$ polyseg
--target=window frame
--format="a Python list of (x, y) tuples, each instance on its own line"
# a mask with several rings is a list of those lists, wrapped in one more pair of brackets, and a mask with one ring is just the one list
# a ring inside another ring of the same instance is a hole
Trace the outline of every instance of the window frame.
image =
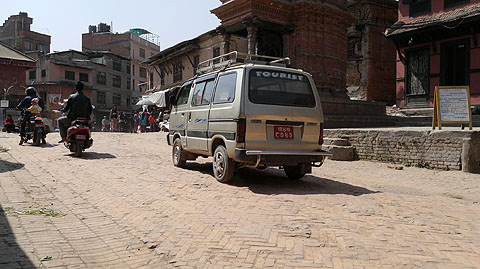
[(444, 9), (448, 9), (459, 6), (470, 3), (470, 0), (464, 0), (458, 1), (458, 0), (454, 2), (455, 1), (449, 0), (444, 0)]
[[(214, 86), (214, 90), (212, 95), (213, 97), (211, 104), (214, 105), (225, 104), (232, 103), (235, 101), (236, 97), (238, 77), (238, 72), (234, 71), (229, 71), (231, 72), (226, 72), (218, 75), (218, 77)], [(221, 78), (226, 76), (233, 75), (231, 74), (235, 75), (235, 85), (233, 95), (233, 99), (230, 101), (224, 101), (220, 102), (216, 101), (216, 96), (218, 88)]]
[[(74, 82), (75, 78), (75, 73), (74, 71), (66, 70), (65, 69), (65, 73), (64, 76), (65, 74), (65, 79), (69, 80), (73, 80)], [(73, 78), (68, 78), (70, 77), (66, 74), (73, 74)]]
[[(418, 2), (411, 1), (409, 4), (409, 17), (417, 17), (428, 14), (432, 12), (432, 1), (430, 0), (423, 0), (426, 1), (428, 5), (428, 8), (424, 10), (415, 10), (414, 11), (415, 5), (418, 5)], [(418, 9), (418, 7), (416, 8)]]
[[(112, 87), (119, 88), (121, 88), (121, 76), (117, 75), (113, 75), (112, 78)], [(118, 79), (118, 85), (116, 82)]]
[[(97, 104), (106, 105), (106, 93), (104, 92), (97, 92)], [(99, 96), (102, 96), (102, 98), (99, 98)]]
[[(97, 78), (96, 83), (100, 85), (106, 85), (107, 83), (107, 77), (106, 72), (98, 71), (97, 74)], [(103, 78), (103, 80), (100, 79)]]
[[(89, 82), (89, 78), (88, 73), (85, 73), (79, 72), (79, 81), (86, 82), (88, 83)], [(86, 75), (86, 80), (85, 78)], [(83, 75), (83, 79), (82, 77)]]

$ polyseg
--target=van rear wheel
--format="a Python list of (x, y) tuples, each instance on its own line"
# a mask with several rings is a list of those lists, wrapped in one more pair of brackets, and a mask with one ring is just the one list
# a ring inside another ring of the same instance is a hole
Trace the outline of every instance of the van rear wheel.
[(235, 169), (235, 161), (228, 157), (227, 151), (223, 145), (219, 145), (215, 150), (213, 157), (213, 169), (214, 175), (217, 180), (222, 183), (226, 183), (230, 181), (233, 177)]
[(172, 154), (172, 158), (174, 166), (182, 168), (184, 168), (186, 164), (186, 160), (185, 155), (183, 151), (181, 140), (180, 138), (176, 138), (173, 145)]
[(297, 180), (305, 176), (306, 172), (302, 172), (302, 165), (298, 165), (296, 166), (284, 166), (283, 168), (285, 173), (290, 180)]

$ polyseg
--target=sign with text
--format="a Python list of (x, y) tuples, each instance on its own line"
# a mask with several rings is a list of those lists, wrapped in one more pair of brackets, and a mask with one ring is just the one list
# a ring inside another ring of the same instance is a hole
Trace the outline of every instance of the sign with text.
[(8, 108), (9, 106), (9, 100), (0, 100), (0, 107), (3, 108)]
[(462, 129), (464, 124), (469, 124), (470, 129), (472, 129), (472, 119), (470, 105), (470, 95), (468, 86), (437, 86), (435, 89), (434, 102), (433, 129), (438, 125), (440, 130), (443, 124), (462, 124)]

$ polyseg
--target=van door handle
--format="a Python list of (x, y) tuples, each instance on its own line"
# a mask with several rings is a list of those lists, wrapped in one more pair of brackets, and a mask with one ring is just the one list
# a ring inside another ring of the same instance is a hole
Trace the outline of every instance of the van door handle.
[(187, 112), (188, 121), (191, 122), (191, 112)]

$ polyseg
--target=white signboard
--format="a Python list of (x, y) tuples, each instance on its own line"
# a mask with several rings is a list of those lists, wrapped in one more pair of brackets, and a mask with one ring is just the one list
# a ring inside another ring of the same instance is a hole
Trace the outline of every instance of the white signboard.
[(3, 108), (8, 108), (9, 106), (9, 100), (0, 100), (0, 107)]
[(466, 88), (461, 88), (443, 89), (439, 89), (439, 99), (440, 117), (441, 121), (446, 122), (469, 122), (470, 118), (470, 109), (469, 102), (468, 93)]

